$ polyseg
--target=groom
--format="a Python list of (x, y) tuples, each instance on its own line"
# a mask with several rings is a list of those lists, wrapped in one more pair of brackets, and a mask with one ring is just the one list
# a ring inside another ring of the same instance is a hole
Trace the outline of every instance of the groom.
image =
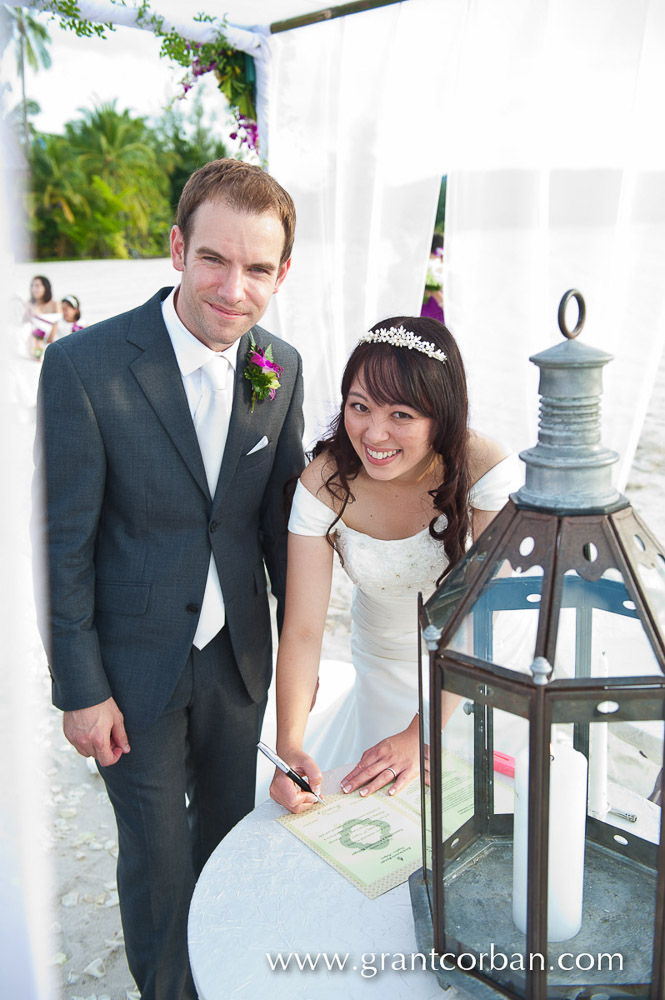
[[(271, 671), (271, 639), (265, 567), (281, 614), (285, 587), (284, 483), (303, 469), (301, 359), (294, 349), (256, 326), (289, 271), (295, 223), (293, 201), (274, 179), (257, 167), (223, 158), (194, 172), (183, 191), (171, 237), (171, 261), (181, 277), (176, 289), (163, 289), (142, 306), (51, 345), (45, 354), (40, 387), (36, 452), (37, 480), (45, 490), (48, 614), (44, 629), (56, 706), (64, 711), (64, 734), (83, 756), (95, 756), (115, 811), (119, 835), (118, 884), (128, 963), (145, 1000), (189, 1000), (196, 997), (187, 959), (186, 926), (188, 907), (197, 875), (219, 840), (253, 807), (257, 749)], [(272, 367), (263, 359), (272, 344)]]

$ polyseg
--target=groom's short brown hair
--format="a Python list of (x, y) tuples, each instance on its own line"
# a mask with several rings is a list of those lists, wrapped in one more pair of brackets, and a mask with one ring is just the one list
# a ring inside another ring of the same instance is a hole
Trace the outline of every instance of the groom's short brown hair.
[(284, 264), (291, 256), (294, 240), (296, 216), (294, 203), (290, 196), (272, 176), (257, 166), (229, 158), (221, 158), (207, 163), (191, 175), (182, 192), (179, 200), (176, 220), (186, 246), (191, 231), (194, 213), (200, 205), (206, 202), (224, 202), (237, 211), (258, 215), (268, 212), (276, 214), (282, 223), (285, 239), (280, 264)]

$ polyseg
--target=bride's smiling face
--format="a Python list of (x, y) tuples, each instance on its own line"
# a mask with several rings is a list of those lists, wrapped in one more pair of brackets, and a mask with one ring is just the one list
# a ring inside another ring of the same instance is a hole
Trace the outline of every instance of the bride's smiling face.
[(402, 478), (419, 479), (429, 468), (435, 455), (432, 445), (434, 434), (434, 421), (409, 405), (400, 403), (390, 404), (378, 403), (369, 395), (360, 378), (356, 377), (351, 384), (344, 410), (344, 423), (348, 436), (368, 475), (373, 479), (389, 481)]

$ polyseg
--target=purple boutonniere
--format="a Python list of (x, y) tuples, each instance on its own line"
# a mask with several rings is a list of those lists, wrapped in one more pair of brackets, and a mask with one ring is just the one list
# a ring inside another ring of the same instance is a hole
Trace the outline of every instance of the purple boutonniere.
[(283, 368), (273, 361), (271, 344), (263, 351), (257, 347), (252, 335), (250, 333), (250, 346), (247, 356), (247, 363), (243, 374), (250, 382), (252, 386), (251, 412), (253, 412), (256, 400), (263, 400), (267, 398), (274, 399), (276, 392), (280, 385), (279, 378), (282, 374)]

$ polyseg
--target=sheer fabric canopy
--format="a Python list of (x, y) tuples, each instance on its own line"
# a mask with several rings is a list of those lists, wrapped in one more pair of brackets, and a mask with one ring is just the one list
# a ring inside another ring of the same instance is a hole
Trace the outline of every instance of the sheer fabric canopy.
[[(529, 355), (559, 337), (555, 321), (558, 300), (569, 287), (579, 287), (588, 301), (585, 339), (617, 356), (606, 372), (603, 439), (622, 455), (617, 479), (623, 487), (632, 460), (665, 336), (665, 141), (657, 113), (665, 82), (665, 9), (659, 0), (444, 0), (410, 0), (271, 34), (273, 22), (318, 10), (314, 0), (201, 0), (199, 6), (225, 26), (230, 42), (256, 57), (261, 150), (269, 169), (295, 197), (299, 228), (291, 272), (266, 322), (301, 349), (305, 359), (308, 440), (315, 436), (336, 404), (341, 367), (360, 331), (378, 318), (419, 312), (441, 175), (448, 174), (444, 290), (445, 318), (459, 341), (468, 365), (474, 426), (493, 432), (514, 448), (535, 441), (536, 391)], [(216, 26), (182, 18), (178, 0), (152, 0), (152, 8), (193, 39), (208, 38)], [(102, 0), (81, 0), (82, 13), (89, 18), (135, 24), (137, 11)], [(48, 0), (34, 0), (32, 7), (48, 7)]]
[(365, 325), (391, 315), (419, 312), (441, 174), (447, 174), (444, 297), (445, 319), (460, 343), (468, 367), (474, 425), (518, 449), (535, 443), (537, 415), (536, 373), (528, 356), (560, 338), (555, 319), (560, 298), (571, 286), (580, 288), (588, 302), (584, 339), (616, 355), (605, 376), (603, 440), (621, 454), (616, 472), (619, 488), (625, 486), (665, 339), (665, 151), (657, 107), (665, 84), (665, 12), (658, 0), (561, 0), (557, 3), (411, 0), (398, 5), (272, 37), (268, 110), (269, 168), (297, 198), (299, 229), (292, 272), (277, 299), (280, 330), (302, 350), (306, 360), (309, 430), (322, 415), (321, 398), (335, 400), (342, 361)]

